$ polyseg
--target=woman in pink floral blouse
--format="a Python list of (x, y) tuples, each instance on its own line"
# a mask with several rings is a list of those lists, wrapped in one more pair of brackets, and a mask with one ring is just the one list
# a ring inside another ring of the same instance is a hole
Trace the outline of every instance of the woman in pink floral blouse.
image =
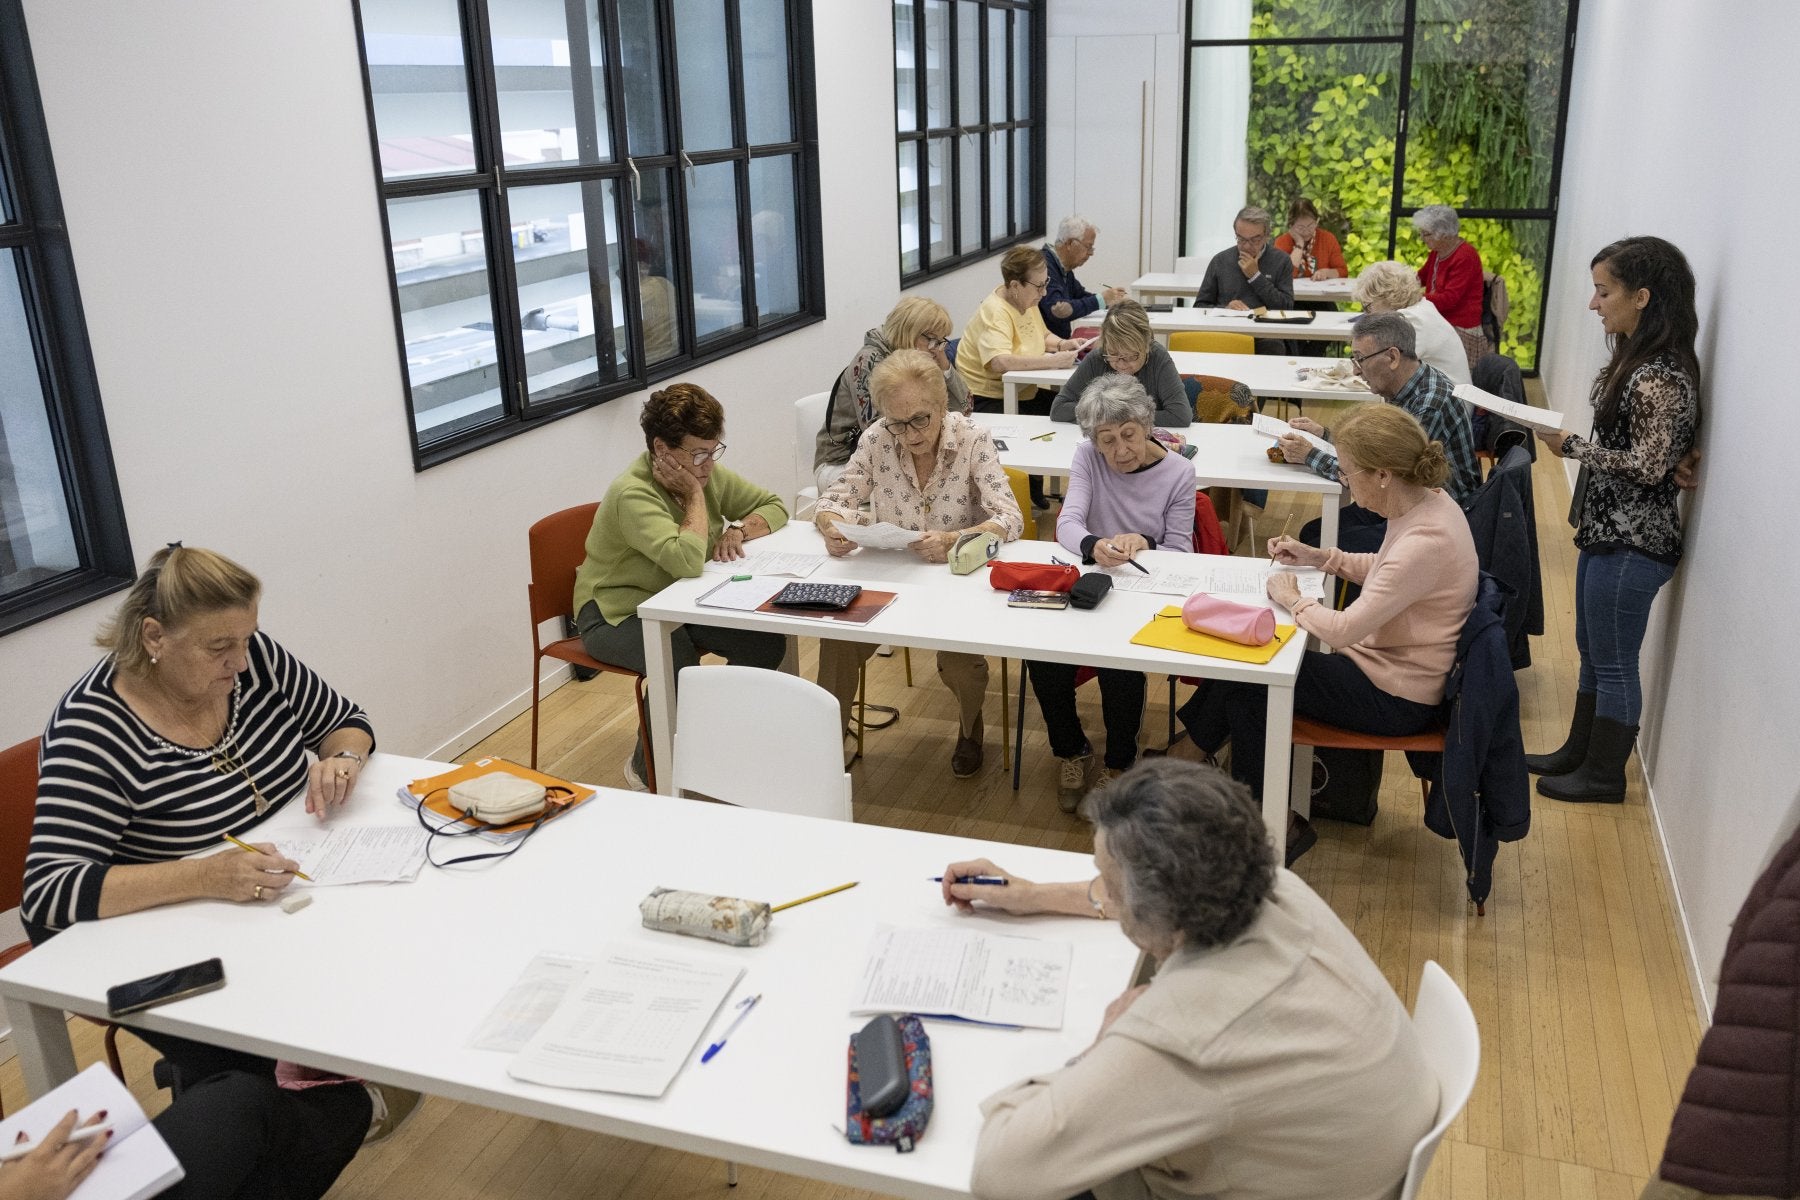
[[(1023, 519), (989, 433), (965, 414), (947, 412), (948, 397), (942, 372), (930, 356), (913, 348), (893, 351), (872, 374), (868, 385), (881, 419), (869, 427), (838, 480), (819, 502), (816, 521), (833, 556), (847, 555), (857, 547), (837, 531), (838, 523), (889, 523), (921, 533), (909, 549), (927, 562), (943, 563), (959, 534), (982, 529), (1010, 542), (1021, 535)], [(988, 663), (984, 656), (939, 650), (937, 673), (959, 702), (961, 731), (951, 761), (956, 777), (973, 776), (983, 762), (982, 702), (988, 679)], [(817, 680), (837, 697), (846, 726), (861, 666), (873, 650), (873, 645), (822, 639)]]

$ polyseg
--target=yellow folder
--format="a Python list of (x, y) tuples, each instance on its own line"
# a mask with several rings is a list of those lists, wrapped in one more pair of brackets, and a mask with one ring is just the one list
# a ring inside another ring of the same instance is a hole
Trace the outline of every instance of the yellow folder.
[(1133, 644), (1173, 650), (1254, 664), (1267, 664), (1296, 633), (1294, 625), (1278, 625), (1273, 639), (1265, 645), (1255, 646), (1241, 644), (1191, 630), (1182, 622), (1182, 610), (1174, 605), (1163, 609), (1130, 639)]

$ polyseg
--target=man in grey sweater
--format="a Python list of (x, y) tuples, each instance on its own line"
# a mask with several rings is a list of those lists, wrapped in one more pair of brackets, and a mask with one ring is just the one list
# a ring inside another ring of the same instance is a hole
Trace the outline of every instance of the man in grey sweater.
[(1291, 260), (1272, 246), (1270, 238), (1271, 218), (1267, 211), (1259, 207), (1248, 206), (1240, 210), (1234, 221), (1235, 246), (1221, 251), (1210, 260), (1195, 300), (1198, 305), (1206, 307), (1222, 306), (1240, 310), (1261, 307), (1280, 309), (1293, 308), (1294, 300)]

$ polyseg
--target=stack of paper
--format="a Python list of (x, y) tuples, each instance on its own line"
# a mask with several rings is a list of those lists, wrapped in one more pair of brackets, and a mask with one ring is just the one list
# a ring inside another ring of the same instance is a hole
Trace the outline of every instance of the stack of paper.
[(1010, 1026), (1058, 1029), (1062, 1026), (1072, 952), (1070, 943), (953, 929), (896, 929), (883, 927), (873, 936), (851, 1005), (852, 1014), (911, 1013)]
[(1316, 448), (1335, 455), (1335, 451), (1331, 444), (1318, 436), (1295, 428), (1285, 421), (1262, 413), (1254, 413), (1252, 419), (1252, 426), (1255, 431), (1277, 441), (1284, 435), (1291, 433), (1300, 436)]

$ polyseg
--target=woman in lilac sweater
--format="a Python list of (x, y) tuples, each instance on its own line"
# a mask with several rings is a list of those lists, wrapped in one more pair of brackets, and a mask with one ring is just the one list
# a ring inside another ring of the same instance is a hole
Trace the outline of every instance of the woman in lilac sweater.
[[(1279, 571), (1267, 581), (1268, 596), (1291, 612), (1295, 624), (1337, 652), (1307, 651), (1296, 683), (1293, 713), (1362, 733), (1397, 736), (1422, 732), (1436, 722), (1461, 631), (1477, 595), (1479, 564), (1467, 518), (1441, 486), (1449, 472), (1442, 444), (1429, 438), (1413, 415), (1394, 405), (1369, 405), (1345, 420), (1337, 431), (1338, 475), (1357, 503), (1386, 520), (1386, 533), (1376, 554), (1353, 554), (1311, 547), (1287, 537), (1271, 539), (1268, 553), (1277, 563), (1316, 567), (1361, 585), (1361, 596), (1342, 612), (1300, 595), (1294, 574)], [(1210, 755), (1231, 740), (1233, 776), (1259, 790), (1262, 776), (1266, 708), (1262, 685), (1213, 681), (1204, 684), (1178, 713), (1198, 748)], [(1292, 818), (1288, 840), (1289, 863), (1317, 839), (1300, 818)]]
[[(1077, 448), (1072, 463), (1069, 487), (1058, 522), (1058, 540), (1067, 550), (1103, 567), (1121, 566), (1146, 548), (1191, 552), (1195, 502), (1195, 471), (1189, 460), (1164, 448), (1153, 436), (1155, 406), (1141, 383), (1132, 376), (1114, 373), (1092, 382), (1081, 395), (1074, 414), (1087, 441)], [(1073, 813), (1086, 792), (1093, 756), (1075, 708), (1077, 666), (1033, 661), (1026, 668), (1046, 722), (1050, 744), (1059, 762), (1059, 807)], [(1134, 764), (1146, 684), (1142, 673), (1101, 668), (1098, 673), (1106, 735), (1103, 780), (1109, 780)]]

